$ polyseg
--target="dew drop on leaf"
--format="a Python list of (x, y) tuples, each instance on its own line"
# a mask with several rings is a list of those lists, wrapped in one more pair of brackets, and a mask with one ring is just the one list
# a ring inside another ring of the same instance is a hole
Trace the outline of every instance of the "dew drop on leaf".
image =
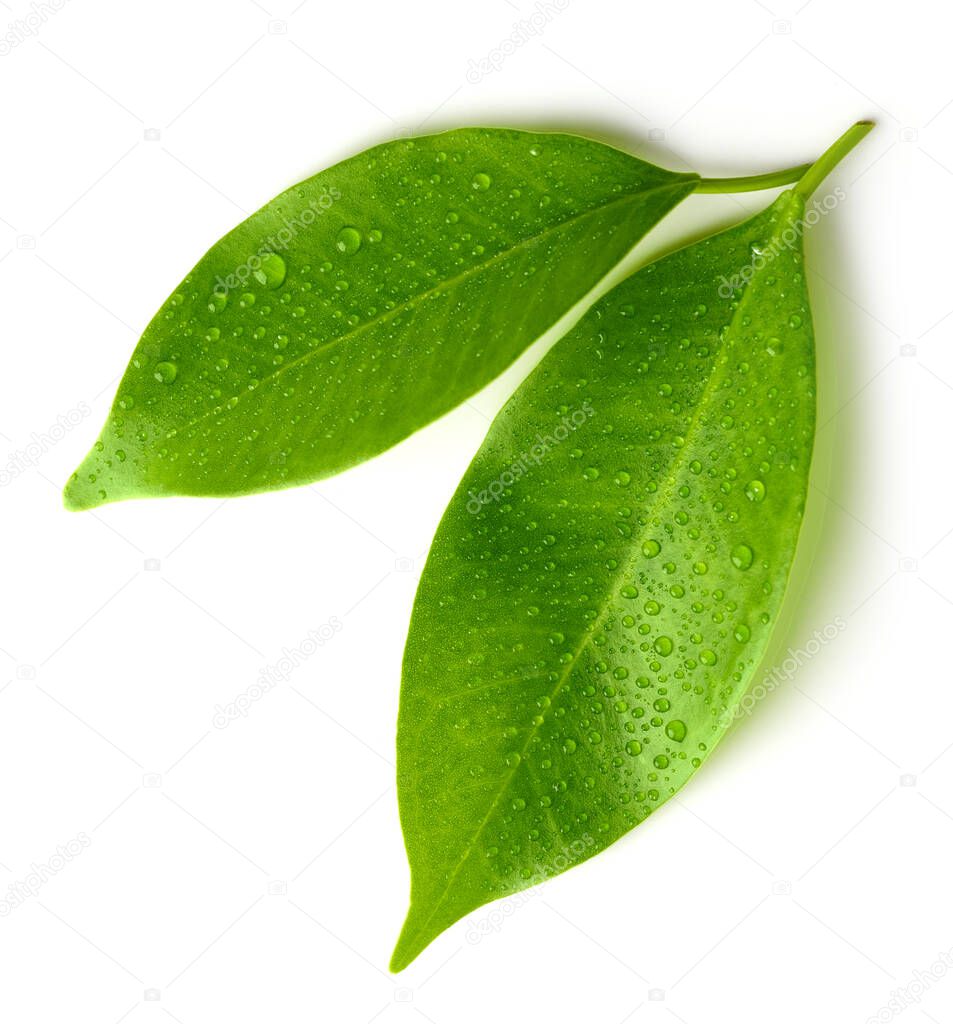
[(687, 733), (687, 729), (684, 722), (678, 719), (674, 719), (666, 725), (665, 732), (667, 737), (675, 742), (682, 742), (685, 738)]
[(258, 282), (268, 288), (275, 289), (281, 286), (285, 280), (287, 268), (284, 259), (276, 253), (266, 253), (261, 257), (259, 267), (255, 270), (253, 275)]
[(763, 482), (757, 479), (753, 479), (745, 486), (745, 495), (751, 501), (756, 503), (763, 501), (766, 493), (766, 488)]
[(743, 571), (748, 569), (752, 565), (753, 559), (753, 550), (746, 544), (739, 544), (733, 548), (730, 555), (733, 565), (737, 568)]
[(672, 653), (673, 647), (673, 641), (667, 636), (659, 636), (653, 643), (654, 650), (661, 656), (666, 657)]
[(335, 245), (336, 249), (340, 252), (347, 255), (356, 253), (361, 247), (363, 239), (361, 233), (354, 226), (346, 226), (339, 231), (336, 238)]

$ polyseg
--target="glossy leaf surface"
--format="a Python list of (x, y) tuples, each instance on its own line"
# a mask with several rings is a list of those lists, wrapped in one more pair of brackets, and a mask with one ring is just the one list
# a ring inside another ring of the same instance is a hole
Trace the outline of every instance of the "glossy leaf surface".
[(442, 930), (481, 904), (532, 885), (605, 848), (646, 818), (686, 782), (722, 737), (758, 663), (778, 614), (796, 545), (806, 495), (815, 419), (814, 347), (798, 225), (804, 201), (793, 191), (784, 193), (764, 214), (652, 264), (614, 289), (549, 353), (497, 418), (444, 515), (421, 580), (405, 653), (398, 740), (398, 783), (401, 817), (412, 876), (411, 906), (391, 967), (402, 969)]
[(66, 506), (77, 510), (124, 498), (178, 494), (227, 496), (285, 487), (318, 479), (370, 458), (446, 412), (494, 378), (610, 270), (642, 235), (695, 187), (697, 175), (668, 172), (607, 146), (570, 135), (476, 128), (386, 143), (316, 175), (277, 197), (214, 245), (167, 300), (145, 331), (123, 378), (102, 436), (65, 489)]

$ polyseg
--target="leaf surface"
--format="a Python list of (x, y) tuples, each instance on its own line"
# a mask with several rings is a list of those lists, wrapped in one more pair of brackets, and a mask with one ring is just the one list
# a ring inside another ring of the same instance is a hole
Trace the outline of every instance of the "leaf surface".
[(806, 494), (815, 420), (814, 346), (798, 226), (805, 205), (797, 191), (788, 191), (759, 216), (653, 263), (615, 288), (549, 353), (499, 415), (444, 515), (420, 583), (405, 653), (398, 735), (398, 794), (411, 875), (411, 905), (391, 966), (401, 970), (443, 929), (477, 907), (549, 877), (611, 845), (679, 790), (723, 736), (760, 660), (779, 610), (797, 541)]
[(492, 380), (603, 277), (654, 224), (696, 186), (698, 175), (669, 172), (602, 144), (569, 135), (471, 127), (424, 138), (386, 143), (332, 167), (280, 195), (216, 243), (175, 290), (143, 333), (99, 440), (65, 488), (66, 507), (80, 509), (125, 498), (179, 494), (228, 496), (290, 486), (323, 478), (381, 452), (446, 412)]

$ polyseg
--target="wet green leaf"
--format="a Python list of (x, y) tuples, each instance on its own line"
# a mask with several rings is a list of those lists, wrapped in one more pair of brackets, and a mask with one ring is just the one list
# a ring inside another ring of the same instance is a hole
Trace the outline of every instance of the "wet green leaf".
[(605, 145), (569, 135), (475, 128), (383, 144), (331, 168), (278, 196), (214, 245), (170, 296), (141, 336), (101, 436), (65, 490), (66, 505), (76, 510), (131, 497), (170, 495), (234, 495), (290, 486), (325, 477), (379, 453), (451, 409), (495, 377), (592, 287), (664, 214), (694, 189), (699, 177), (666, 171)]
[(684, 784), (725, 734), (765, 649), (784, 594), (805, 504), (815, 419), (814, 343), (802, 262), (803, 197), (867, 128), (858, 126), (761, 215), (648, 266), (609, 293), (549, 354), (499, 415), (444, 515), (420, 583), (405, 654), (398, 737), (398, 783), (401, 817), (411, 869), (411, 905), (391, 966), (402, 970), (441, 931), (478, 906), (543, 880), (597, 853), (636, 826)]

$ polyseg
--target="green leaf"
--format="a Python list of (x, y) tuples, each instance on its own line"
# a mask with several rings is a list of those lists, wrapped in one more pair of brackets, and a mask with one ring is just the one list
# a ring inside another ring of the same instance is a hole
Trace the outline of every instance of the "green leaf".
[(493, 379), (604, 276), (652, 226), (697, 185), (698, 175), (669, 172), (602, 144), (569, 135), (472, 128), (384, 144), (318, 174), (277, 197), (214, 245), (162, 306), (137, 345), (100, 439), (65, 488), (66, 507), (78, 510), (125, 498), (179, 494), (227, 496), (291, 486), (328, 476), (381, 452), (446, 412)]
[(402, 970), (439, 933), (474, 908), (559, 873), (610, 845), (678, 791), (723, 737), (767, 645), (788, 579), (806, 496), (815, 420), (814, 343), (802, 263), (801, 225), (810, 188), (870, 126), (858, 126), (765, 213), (650, 265), (614, 289), (550, 352), (497, 418), (444, 515), (420, 583), (405, 653), (398, 733), (398, 793), (412, 880), (410, 909), (391, 966)]

